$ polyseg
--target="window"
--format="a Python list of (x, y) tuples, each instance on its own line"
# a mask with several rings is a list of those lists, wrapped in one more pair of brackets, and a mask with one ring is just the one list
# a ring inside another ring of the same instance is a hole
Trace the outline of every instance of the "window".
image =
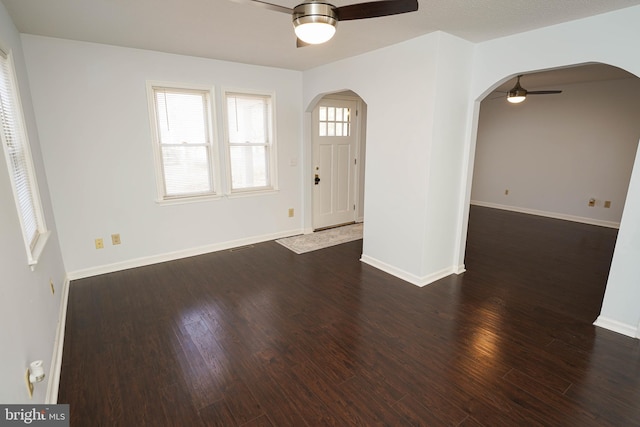
[(11, 182), (28, 258), (28, 264), (34, 267), (38, 260), (49, 234), (46, 229), (43, 213), (41, 207), (38, 189), (31, 154), (25, 129), (24, 123), (11, 56), (0, 50), (0, 122), (2, 126), (0, 136), (4, 150)]
[(200, 88), (183, 88), (151, 85), (150, 90), (152, 119), (153, 125), (159, 200), (163, 201), (215, 195), (214, 180), (214, 155), (211, 126), (211, 90)]
[(232, 92), (225, 92), (226, 136), (231, 192), (270, 190), (275, 188), (275, 148), (272, 125), (273, 120), (272, 103), (272, 95), (267, 95)]
[(351, 109), (346, 107), (335, 107), (319, 106), (319, 136), (350, 136), (350, 130)]

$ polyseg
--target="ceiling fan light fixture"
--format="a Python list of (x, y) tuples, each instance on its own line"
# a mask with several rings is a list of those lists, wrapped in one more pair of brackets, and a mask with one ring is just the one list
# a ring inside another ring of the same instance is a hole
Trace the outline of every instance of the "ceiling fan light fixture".
[(523, 102), (526, 98), (527, 90), (521, 87), (520, 83), (520, 79), (522, 75), (517, 76), (517, 81), (515, 85), (507, 94), (507, 98), (508, 102), (513, 103), (519, 103)]
[(513, 103), (519, 103), (523, 102), (526, 98), (526, 92), (524, 91), (511, 91), (507, 94), (507, 98), (508, 102)]
[(304, 3), (294, 7), (293, 20), (294, 29), (297, 37), (304, 42), (310, 44), (318, 44), (325, 43), (333, 37), (336, 31), (337, 17), (331, 5), (326, 3), (311, 2), (313, 3)]
[(297, 37), (304, 42), (310, 44), (321, 44), (326, 42), (332, 38), (336, 31), (335, 26), (327, 23), (313, 22), (307, 23), (298, 24), (295, 28), (295, 32)]

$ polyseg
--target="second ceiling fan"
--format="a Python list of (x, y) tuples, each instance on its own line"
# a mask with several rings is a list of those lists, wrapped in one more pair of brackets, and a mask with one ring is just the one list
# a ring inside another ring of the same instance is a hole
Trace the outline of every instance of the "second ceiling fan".
[(520, 85), (520, 78), (524, 75), (518, 75), (516, 84), (512, 89), (507, 92), (507, 100), (512, 103), (519, 103), (524, 101), (527, 95), (540, 95), (557, 94), (562, 93), (562, 90), (548, 90), (532, 91), (528, 91)]
[(248, 3), (271, 10), (291, 14), (297, 41), (297, 46), (301, 47), (310, 44), (321, 44), (331, 39), (335, 33), (337, 22), (342, 21), (373, 18), (418, 11), (418, 0), (384, 0), (354, 4), (338, 7), (321, 0), (309, 0), (297, 5), (294, 9), (258, 0), (231, 0), (240, 3)]

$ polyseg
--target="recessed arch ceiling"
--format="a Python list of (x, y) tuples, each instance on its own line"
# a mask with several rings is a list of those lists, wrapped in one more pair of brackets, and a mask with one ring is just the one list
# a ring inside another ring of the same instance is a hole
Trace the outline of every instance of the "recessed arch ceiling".
[[(549, 70), (533, 72), (523, 73), (522, 82), (522, 86), (528, 90), (549, 89), (549, 86), (558, 86), (560, 90), (562, 85), (609, 80), (636, 78), (635, 75), (619, 68), (605, 64), (599, 63), (593, 63), (589, 64), (580, 64), (572, 66)], [(515, 76), (506, 81), (494, 90), (493, 94), (503, 94), (511, 89), (515, 85)]]
[[(604, 1), (582, 0), (419, 0), (419, 11), (400, 15), (339, 23), (336, 36), (326, 44), (296, 49), (291, 19), (287, 14), (223, 0), (2, 0), (19, 31), (23, 33), (106, 44), (298, 70), (308, 69), (440, 30), (473, 42), (478, 42), (586, 17), (640, 4), (640, 0), (610, 0)], [(270, 0), (282, 6), (294, 7), (299, 0)], [(334, 0), (335, 7), (360, 1)]]

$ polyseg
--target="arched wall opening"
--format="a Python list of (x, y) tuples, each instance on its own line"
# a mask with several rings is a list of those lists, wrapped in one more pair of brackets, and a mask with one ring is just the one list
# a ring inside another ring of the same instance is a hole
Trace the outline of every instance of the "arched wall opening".
[[(464, 231), (460, 246), (463, 254), (468, 228), (468, 224), (470, 205), (477, 204), (478, 200), (474, 200), (474, 196), (477, 196), (478, 191), (474, 191), (474, 174), (478, 153), (479, 129), (481, 116), (480, 112), (483, 101), (492, 96), (493, 91), (498, 88), (506, 82), (513, 82), (513, 78), (519, 74), (536, 73), (541, 71), (533, 70), (519, 70), (514, 73), (501, 76), (492, 84), (484, 90), (474, 103), (473, 107), (471, 133), (470, 131), (471, 139), (469, 145), (468, 167), (467, 174), (466, 188), (464, 192), (464, 213), (461, 227)], [(611, 312), (617, 310), (616, 301), (612, 303), (607, 301), (607, 295), (605, 295), (604, 304), (597, 309), (603, 309), (595, 324), (627, 335), (637, 337), (640, 333), (637, 326), (637, 320), (622, 324), (618, 321), (612, 321), (609, 317)], [(630, 169), (627, 174), (622, 202), (623, 206), (626, 204), (625, 196), (631, 192), (629, 185), (633, 182), (632, 175), (639, 173), (639, 161), (637, 156), (638, 150), (638, 133), (632, 141), (633, 147), (627, 147), (627, 154), (630, 165)], [(599, 225), (614, 226), (616, 221), (594, 218), (589, 223), (589, 218), (582, 218), (578, 211), (577, 213), (555, 212), (557, 218), (573, 220)], [(579, 199), (578, 203), (584, 202), (585, 209), (609, 209), (604, 207), (604, 203), (608, 197), (598, 198), (594, 195), (590, 196), (586, 196), (586, 200), (581, 200), (588, 193), (582, 187), (581, 194), (574, 195)], [(610, 294), (614, 294), (616, 299), (619, 299), (621, 294), (624, 294), (625, 289), (620, 289), (619, 280), (614, 286), (618, 288), (613, 291), (608, 289), (611, 282), (612, 276), (616, 275), (615, 259), (620, 247), (620, 241), (619, 240), (614, 251), (614, 258), (607, 283), (607, 292), (611, 291)], [(495, 204), (497, 208), (510, 208), (506, 202), (502, 207), (500, 203), (496, 203), (496, 201), (504, 200), (510, 196), (504, 193), (509, 191), (508, 185), (501, 185), (500, 194), (494, 194), (495, 198), (486, 204), (490, 205)], [(629, 92), (640, 96), (638, 89), (640, 84), (636, 75), (630, 72), (627, 78), (632, 79), (634, 89)], [(553, 215), (546, 215), (545, 209), (530, 208), (528, 213), (541, 214), (544, 216), (555, 216)], [(557, 69), (573, 69), (586, 64), (574, 64), (572, 65), (565, 65)], [(589, 201), (592, 197), (596, 199), (596, 206), (592, 207), (588, 207)], [(625, 218), (624, 207), (620, 207), (619, 218)], [(526, 212), (526, 206), (520, 206), (520, 210)], [(611, 164), (605, 167), (615, 167), (615, 164)], [(625, 230), (623, 229), (620, 234), (624, 236)], [(628, 218), (627, 223), (635, 221)], [(609, 314), (606, 313), (608, 304), (609, 308)], [(550, 89), (550, 87), (545, 87), (541, 89)], [(618, 219), (618, 223), (625, 220)], [(626, 246), (624, 243), (625, 238), (623, 236), (623, 245)], [(545, 71), (553, 70), (553, 68), (544, 70)], [(506, 100), (500, 100), (500, 102), (506, 102)], [(540, 125), (545, 126), (542, 122)], [(515, 208), (511, 210), (519, 210)], [(460, 262), (465, 258), (463, 257)]]

